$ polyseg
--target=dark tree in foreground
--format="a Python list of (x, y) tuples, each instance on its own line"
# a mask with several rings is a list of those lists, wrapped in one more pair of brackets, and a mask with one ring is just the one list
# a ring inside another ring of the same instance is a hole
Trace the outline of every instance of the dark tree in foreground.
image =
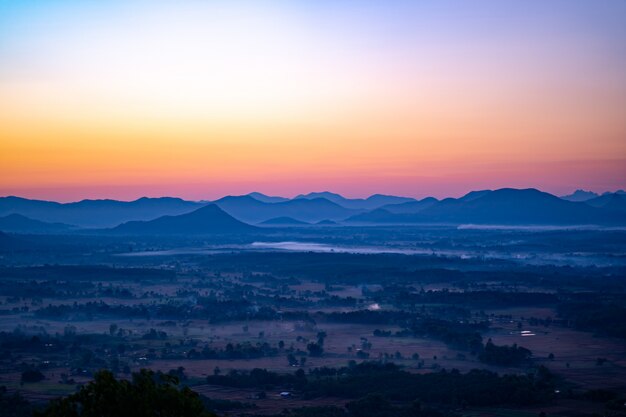
[(143, 369), (138, 373), (133, 374), (132, 381), (122, 380), (117, 380), (111, 372), (104, 370), (97, 373), (94, 380), (81, 388), (79, 392), (64, 398), (52, 401), (43, 411), (35, 413), (35, 416), (48, 417), (149, 417), (157, 416), (164, 417), (214, 417), (215, 415), (205, 410), (199, 395), (187, 387), (179, 388), (178, 381), (176, 377)]
[(18, 393), (14, 393), (8, 394), (6, 386), (0, 386), (0, 417), (30, 417), (32, 414), (31, 404)]

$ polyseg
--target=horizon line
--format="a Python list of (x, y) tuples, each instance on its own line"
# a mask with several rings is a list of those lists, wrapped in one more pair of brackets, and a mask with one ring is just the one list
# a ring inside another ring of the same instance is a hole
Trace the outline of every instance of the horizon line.
[(258, 191), (253, 191), (242, 194), (227, 194), (215, 199), (189, 199), (172, 195), (167, 195), (151, 196), (145, 195), (132, 199), (118, 199), (109, 197), (103, 198), (91, 198), (87, 197), (75, 200), (56, 200), (41, 198), (31, 198), (13, 194), (1, 195), (0, 198), (17, 198), (26, 200), (52, 202), (54, 203), (65, 204), (77, 203), (85, 201), (102, 201), (135, 202), (144, 199), (162, 199), (166, 198), (177, 199), (190, 202), (207, 202), (211, 203), (227, 197), (240, 197), (249, 196), (256, 193), (271, 198), (283, 198), (288, 200), (292, 200), (296, 199), (300, 196), (305, 196), (311, 194), (321, 194), (325, 193), (334, 194), (349, 200), (365, 200), (377, 195), (390, 197), (409, 198), (419, 201), (428, 198), (435, 198), (440, 201), (450, 198), (461, 198), (466, 195), (473, 192), (490, 191), (494, 191), (506, 189), (523, 190), (535, 190), (561, 198), (580, 192), (594, 193), (600, 196), (606, 194), (625, 192), (622, 188), (604, 191), (596, 191), (589, 189), (578, 188), (567, 194), (559, 195), (551, 192), (545, 191), (537, 187), (526, 187), (522, 188), (510, 187), (500, 187), (498, 188), (473, 189), (464, 193), (457, 197), (449, 196), (438, 198), (431, 195), (427, 195), (423, 197), (417, 197), (406, 195), (389, 194), (380, 192), (374, 193), (366, 196), (356, 197), (347, 197), (340, 193), (327, 190), (303, 192), (296, 194), (291, 197)]

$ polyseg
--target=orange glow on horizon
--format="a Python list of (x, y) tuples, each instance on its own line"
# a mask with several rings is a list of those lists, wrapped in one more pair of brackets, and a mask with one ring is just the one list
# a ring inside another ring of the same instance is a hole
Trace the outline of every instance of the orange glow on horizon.
[[(414, 24), (425, 11), (408, 10), (389, 17), (372, 9), (355, 17), (354, 10), (335, 10), (335, 17), (276, 6), (261, 10), (251, 6), (151, 6), (141, 3), (131, 6), (74, 6), (75, 15), (60, 7), (58, 21), (30, 9), (16, 10), (0, 54), (6, 64), (0, 70), (0, 193), (63, 200), (103, 197), (130, 199), (146, 195), (170, 195), (201, 200), (254, 191), (286, 195), (330, 189), (351, 196), (392, 193), (418, 197), (459, 195), (472, 189), (513, 186), (539, 188), (559, 194), (581, 187), (601, 191), (626, 188), (626, 80), (616, 46), (601, 24), (588, 34), (561, 15), (558, 29), (552, 23), (529, 33), (524, 19), (535, 22), (536, 16), (524, 16), (501, 27), (489, 27), (495, 36), (480, 34), (480, 22), (457, 17), (456, 27)], [(558, 30), (559, 37), (545, 35)]]

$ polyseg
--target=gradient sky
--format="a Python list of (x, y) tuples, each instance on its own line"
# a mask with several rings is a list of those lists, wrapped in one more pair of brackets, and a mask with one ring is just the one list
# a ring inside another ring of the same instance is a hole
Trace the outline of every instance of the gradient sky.
[(130, 198), (169, 195), (201, 200), (253, 191), (284, 195), (327, 189), (355, 197), (379, 192), (416, 196), (458, 196), (474, 188), (535, 187), (559, 194), (582, 188), (603, 191), (626, 187), (626, 0), (552, 1), (266, 1), (110, 1), (0, 0), (0, 194), (69, 201), (85, 198)]

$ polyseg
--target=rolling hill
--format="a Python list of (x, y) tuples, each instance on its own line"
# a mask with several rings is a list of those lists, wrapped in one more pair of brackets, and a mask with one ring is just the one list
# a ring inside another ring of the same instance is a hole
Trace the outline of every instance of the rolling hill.
[(240, 234), (254, 232), (260, 229), (242, 222), (234, 218), (214, 204), (209, 204), (192, 212), (176, 216), (163, 216), (153, 220), (147, 221), (133, 221), (122, 224), (110, 230), (117, 233), (144, 235), (200, 235), (223, 234)]
[(317, 225), (324, 226), (328, 226), (337, 225), (338, 223), (334, 221), (327, 219), (323, 220), (322, 220), (315, 223)]
[(0, 217), (0, 230), (5, 232), (20, 233), (32, 233), (36, 234), (45, 233), (49, 233), (66, 232), (77, 228), (74, 226), (62, 223), (49, 223), (29, 218), (19, 214), (11, 214), (6, 216)]
[(301, 221), (290, 217), (282, 216), (284, 217), (279, 217), (270, 219), (262, 222), (259, 224), (266, 225), (310, 225), (310, 223)]

